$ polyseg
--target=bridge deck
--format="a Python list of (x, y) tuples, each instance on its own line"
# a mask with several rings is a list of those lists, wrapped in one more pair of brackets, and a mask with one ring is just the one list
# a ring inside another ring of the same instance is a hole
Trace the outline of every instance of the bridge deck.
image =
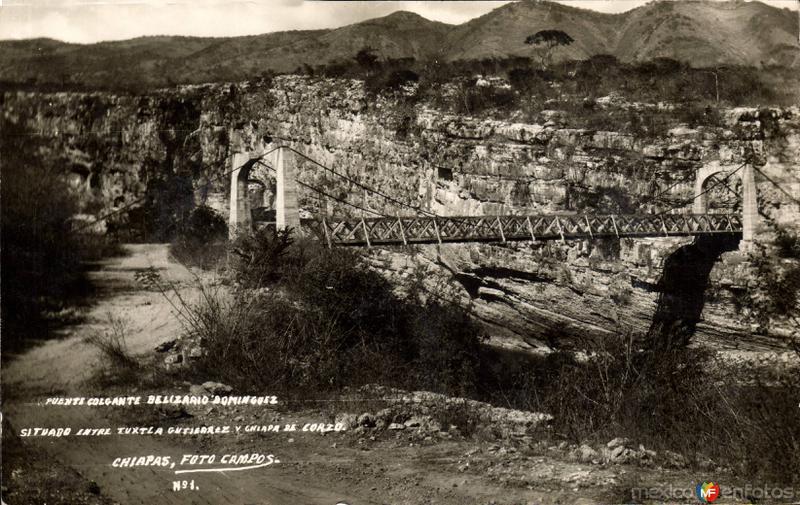
[(330, 245), (358, 246), (460, 242), (491, 242), (594, 238), (605, 237), (655, 237), (729, 233), (742, 233), (742, 219), (740, 215), (728, 214), (648, 214), (644, 215), (564, 215), (465, 216), (417, 217), (388, 217), (353, 219), (305, 219), (300, 223)]

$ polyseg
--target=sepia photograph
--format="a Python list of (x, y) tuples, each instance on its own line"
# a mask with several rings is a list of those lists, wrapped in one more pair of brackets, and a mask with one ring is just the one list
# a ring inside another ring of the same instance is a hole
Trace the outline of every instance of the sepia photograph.
[(513, 505), (800, 504), (800, 0), (197, 0), (0, 0), (0, 398), (2, 505)]

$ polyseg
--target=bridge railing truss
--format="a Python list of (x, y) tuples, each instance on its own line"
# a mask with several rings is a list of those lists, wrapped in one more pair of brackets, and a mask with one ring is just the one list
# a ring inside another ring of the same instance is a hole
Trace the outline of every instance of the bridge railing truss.
[(404, 245), (413, 244), (459, 242), (488, 242), (558, 240), (607, 237), (650, 237), (726, 233), (740, 233), (742, 229), (742, 219), (740, 215), (730, 214), (644, 214), (640, 215), (545, 215), (400, 217), (303, 219), (300, 225), (326, 242), (328, 246), (339, 245), (364, 246), (398, 244)]

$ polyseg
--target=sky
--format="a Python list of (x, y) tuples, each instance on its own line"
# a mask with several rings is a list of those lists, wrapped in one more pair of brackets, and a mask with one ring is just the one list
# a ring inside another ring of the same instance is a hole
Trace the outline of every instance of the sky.
[[(505, 1), (318, 1), (296, 0), (0, 0), (0, 39), (17, 39), (47, 37), (71, 42), (88, 43), (106, 40), (119, 40), (149, 35), (233, 36), (252, 35), (284, 30), (333, 28), (388, 14), (400, 10), (412, 11), (430, 19), (458, 25), (509, 2)], [(556, 0), (567, 5), (613, 13), (626, 11), (646, 3), (646, 0)], [(798, 9), (800, 0), (761, 0), (776, 7)]]

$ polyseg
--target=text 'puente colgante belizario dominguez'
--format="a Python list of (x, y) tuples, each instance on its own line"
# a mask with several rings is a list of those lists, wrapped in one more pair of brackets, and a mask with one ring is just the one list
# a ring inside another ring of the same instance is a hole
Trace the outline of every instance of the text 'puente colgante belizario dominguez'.
[[(278, 229), (290, 228), (311, 233), (326, 242), (328, 246), (360, 246), (522, 241), (639, 237), (661, 237), (718, 234), (741, 234), (744, 241), (753, 240), (758, 216), (753, 166), (748, 164), (727, 167), (711, 166), (699, 170), (696, 176), (692, 213), (639, 214), (632, 215), (616, 214), (605, 215), (593, 214), (546, 215), (440, 216), (395, 200), (391, 196), (381, 195), (413, 210), (415, 215), (389, 215), (361, 208), (375, 216), (361, 218), (320, 216), (301, 220), (298, 202), (298, 184), (326, 197), (334, 197), (328, 193), (296, 179), (295, 164), (289, 158), (299, 156), (339, 176), (344, 177), (289, 146), (278, 146), (270, 149), (234, 153), (231, 158), (230, 235), (252, 230), (253, 222), (248, 194), (249, 172), (258, 163), (276, 172), (275, 205), (275, 224)], [(714, 175), (728, 178), (736, 174), (742, 180), (742, 213), (707, 213), (707, 194), (710, 188), (704, 188), (705, 182)], [(355, 181), (350, 180), (366, 191), (375, 191)]]

